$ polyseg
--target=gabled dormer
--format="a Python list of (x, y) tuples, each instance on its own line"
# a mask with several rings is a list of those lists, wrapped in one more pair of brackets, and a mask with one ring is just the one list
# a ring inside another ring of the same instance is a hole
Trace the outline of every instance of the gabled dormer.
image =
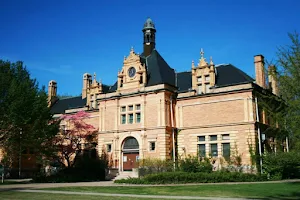
[(210, 92), (210, 88), (215, 85), (215, 66), (212, 60), (212, 58), (210, 58), (210, 63), (205, 62), (204, 53), (203, 49), (201, 49), (199, 62), (197, 66), (196, 67), (193, 60), (192, 63), (192, 89), (196, 91), (197, 94), (208, 93)]

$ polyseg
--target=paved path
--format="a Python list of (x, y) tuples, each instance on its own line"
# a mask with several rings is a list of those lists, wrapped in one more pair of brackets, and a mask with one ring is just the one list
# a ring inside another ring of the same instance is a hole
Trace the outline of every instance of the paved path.
[(61, 194), (78, 195), (82, 195), (99, 196), (103, 196), (122, 197), (127, 197), (144, 198), (163, 199), (182, 199), (195, 200), (193, 199), (202, 200), (220, 200), (224, 199), (229, 200), (245, 200), (247, 199), (239, 198), (235, 198), (215, 197), (205, 197), (185, 196), (176, 196), (156, 195), (147, 195), (127, 194), (118, 194), (104, 193), (84, 192), (73, 192), (61, 191), (57, 191), (37, 190), (16, 190), (19, 192), (41, 193), (56, 194)]

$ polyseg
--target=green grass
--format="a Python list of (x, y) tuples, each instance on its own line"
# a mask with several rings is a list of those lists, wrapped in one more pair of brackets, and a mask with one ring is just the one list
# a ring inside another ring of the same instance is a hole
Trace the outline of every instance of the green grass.
[(80, 195), (73, 195), (53, 194), (34, 193), (18, 192), (4, 192), (0, 191), (0, 199), (3, 200), (51, 200), (55, 200), (59, 199), (64, 200), (113, 200), (154, 200), (152, 199), (141, 198), (121, 197), (108, 197), (100, 196)]
[(145, 187), (135, 186), (126, 186), (104, 187), (74, 187), (52, 188), (44, 189), (47, 190), (71, 191), (82, 192), (93, 192), (127, 194), (154, 195), (163, 195), (186, 196), (191, 196), (214, 197), (238, 197), (259, 198), (270, 199), (268, 198), (283, 199), (299, 199), (300, 195), (300, 182), (295, 182), (291, 183), (264, 183), (250, 184), (208, 185), (197, 185), (175, 186), (149, 186)]

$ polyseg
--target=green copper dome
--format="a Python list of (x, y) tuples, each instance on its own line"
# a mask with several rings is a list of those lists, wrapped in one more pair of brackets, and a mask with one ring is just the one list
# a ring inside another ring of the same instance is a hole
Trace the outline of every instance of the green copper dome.
[(154, 29), (155, 31), (155, 26), (151, 18), (148, 17), (144, 25), (144, 26), (143, 30), (150, 29)]

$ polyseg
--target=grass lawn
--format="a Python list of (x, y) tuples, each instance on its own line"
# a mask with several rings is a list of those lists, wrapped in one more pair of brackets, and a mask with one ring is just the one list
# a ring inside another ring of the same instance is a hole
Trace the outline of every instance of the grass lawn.
[(79, 192), (90, 192), (113, 193), (125, 194), (156, 195), (191, 196), (200, 196), (204, 197), (208, 196), (215, 197), (238, 197), (259, 198), (268, 199), (272, 198), (277, 199), (299, 199), (300, 195), (300, 182), (294, 182), (292, 183), (267, 183), (247, 184), (215, 185), (198, 185), (176, 186), (157, 186), (153, 187), (149, 186), (148, 187), (130, 186), (103, 187), (75, 187), (53, 188), (49, 188), (44, 190), (74, 191)]
[(59, 199), (62, 200), (112, 200), (110, 199), (117, 200), (154, 200), (152, 199), (141, 198), (121, 197), (109, 197), (99, 196), (79, 195), (71, 195), (53, 194), (33, 193), (18, 192), (14, 192), (10, 191), (11, 192), (0, 192), (0, 199), (3, 200), (55, 200)]

